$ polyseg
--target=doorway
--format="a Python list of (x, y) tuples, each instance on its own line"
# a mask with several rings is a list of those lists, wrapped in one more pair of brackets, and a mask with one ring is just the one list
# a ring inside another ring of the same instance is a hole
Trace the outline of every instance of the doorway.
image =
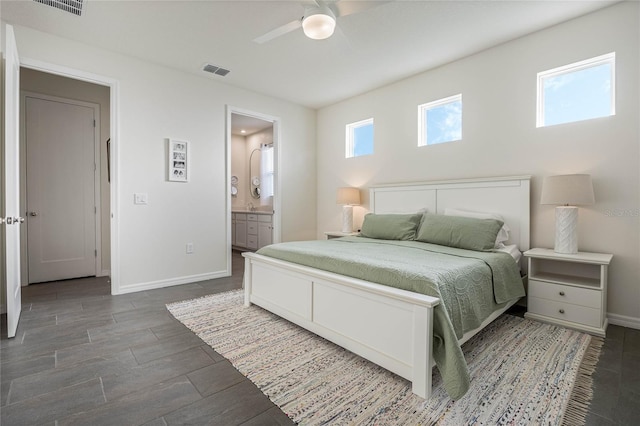
[(25, 208), (27, 226), (22, 228), (22, 285), (88, 276), (110, 276), (110, 187), (107, 156), (110, 139), (110, 87), (100, 85), (26, 68), (21, 68), (21, 157), (23, 162), (21, 192), (22, 204)]
[(230, 221), (229, 248), (244, 251), (253, 251), (272, 243), (280, 241), (281, 199), (278, 168), (280, 147), (279, 130), (279, 118), (228, 106), (227, 117), (228, 187), (228, 210)]

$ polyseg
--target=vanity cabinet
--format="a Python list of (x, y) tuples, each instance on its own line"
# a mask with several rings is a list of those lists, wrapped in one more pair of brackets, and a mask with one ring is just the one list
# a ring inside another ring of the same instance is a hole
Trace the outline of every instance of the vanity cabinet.
[(231, 220), (235, 223), (234, 227), (235, 231), (235, 239), (234, 246), (243, 247), (247, 247), (247, 214), (237, 213), (233, 215), (235, 215), (235, 221)]
[(272, 243), (273, 239), (272, 233), (273, 229), (272, 220), (272, 214), (252, 213), (232, 213), (232, 246), (237, 249), (244, 250), (256, 250)]
[(258, 237), (258, 249), (268, 245), (272, 244), (273, 240), (272, 232), (273, 228), (272, 221), (272, 215), (260, 215), (258, 218), (258, 231), (257, 235)]

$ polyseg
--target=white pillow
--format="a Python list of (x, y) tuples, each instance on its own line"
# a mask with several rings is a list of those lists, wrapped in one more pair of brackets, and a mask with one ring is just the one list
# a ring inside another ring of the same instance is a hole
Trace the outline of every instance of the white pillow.
[[(488, 213), (471, 211), (459, 209), (451, 208), (446, 208), (444, 214), (451, 216), (458, 216), (475, 218), (482, 219), (494, 219), (502, 221), (504, 223), (504, 220), (501, 215), (493, 213)], [(506, 224), (503, 224), (497, 235), (494, 247), (497, 248), (503, 248), (505, 243), (509, 238), (509, 233), (510, 229)]]

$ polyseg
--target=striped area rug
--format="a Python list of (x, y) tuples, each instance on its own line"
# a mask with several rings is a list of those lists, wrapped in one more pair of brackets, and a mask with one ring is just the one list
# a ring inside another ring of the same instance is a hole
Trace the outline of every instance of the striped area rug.
[(602, 340), (583, 333), (504, 314), (463, 346), (471, 377), (471, 388), (464, 397), (456, 401), (450, 399), (444, 390), (437, 368), (433, 374), (434, 392), (428, 401), (413, 395), (409, 382), (287, 321), (256, 306), (243, 308), (243, 291), (238, 290), (166, 305), (170, 312), (245, 375), (295, 422), (304, 425), (383, 425), (544, 424), (548, 425), (583, 424), (591, 396), (591, 375), (599, 356)]

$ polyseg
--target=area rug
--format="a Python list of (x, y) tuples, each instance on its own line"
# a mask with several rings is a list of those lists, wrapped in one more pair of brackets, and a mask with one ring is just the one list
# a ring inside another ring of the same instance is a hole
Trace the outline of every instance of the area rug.
[(257, 306), (243, 307), (243, 291), (238, 290), (166, 305), (170, 312), (216, 351), (227, 359), (295, 422), (304, 425), (383, 425), (544, 424), (548, 425), (583, 424), (591, 396), (591, 376), (599, 356), (602, 340), (586, 334), (509, 315), (503, 315), (462, 346), (471, 376), (471, 388), (463, 398), (453, 401), (446, 395), (438, 370), (434, 368), (432, 398), (425, 400), (413, 395), (408, 381)]

